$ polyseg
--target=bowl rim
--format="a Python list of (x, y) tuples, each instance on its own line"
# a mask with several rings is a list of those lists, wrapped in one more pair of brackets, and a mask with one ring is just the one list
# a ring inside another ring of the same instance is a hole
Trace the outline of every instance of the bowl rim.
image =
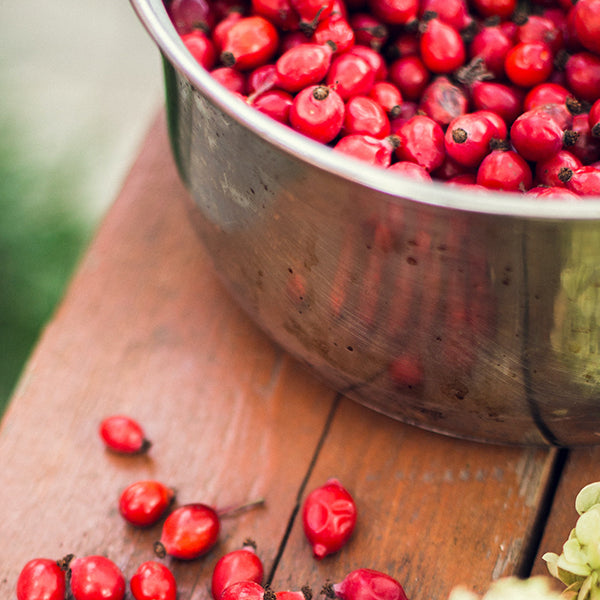
[[(589, 221), (600, 220), (600, 197), (587, 197), (579, 201), (543, 201), (515, 194), (497, 191), (468, 191), (446, 185), (442, 182), (422, 182), (405, 178), (335, 152), (330, 148), (299, 133), (254, 109), (234, 94), (230, 93), (201, 66), (187, 50), (171, 21), (162, 0), (129, 0), (142, 24), (162, 54), (176, 70), (210, 101), (230, 117), (252, 131), (261, 138), (282, 150), (316, 167), (393, 198), (404, 199), (435, 207), (500, 216), (547, 220)], [(398, 181), (402, 182), (402, 190), (398, 189)]]

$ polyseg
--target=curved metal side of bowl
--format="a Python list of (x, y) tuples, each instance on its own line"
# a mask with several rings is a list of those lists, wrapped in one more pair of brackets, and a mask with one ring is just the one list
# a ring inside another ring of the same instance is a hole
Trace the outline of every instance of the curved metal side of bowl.
[(402, 180), (339, 155), (275, 123), (226, 92), (187, 56), (159, 0), (130, 0), (159, 47), (164, 60), (168, 118), (173, 152), (182, 178), (190, 192), (190, 214), (222, 280), (241, 305), (269, 335), (339, 391), (368, 406), (407, 423), (459, 437), (497, 443), (570, 446), (600, 443), (600, 198), (574, 204), (534, 202), (506, 194), (468, 194), (436, 184), (426, 185)]

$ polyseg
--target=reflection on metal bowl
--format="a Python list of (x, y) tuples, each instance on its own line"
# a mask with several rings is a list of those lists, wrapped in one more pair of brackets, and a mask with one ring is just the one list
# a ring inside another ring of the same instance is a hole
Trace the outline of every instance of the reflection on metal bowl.
[(466, 193), (457, 189), (407, 180), (345, 158), (269, 119), (225, 90), (188, 56), (159, 0), (130, 0), (163, 55), (169, 124), (173, 152), (182, 178), (190, 191), (191, 217), (227, 288), (262, 328), (331, 385), (353, 399), (400, 420), (454, 436), (499, 443), (575, 445), (600, 443), (600, 198), (574, 203), (546, 202), (500, 193)]

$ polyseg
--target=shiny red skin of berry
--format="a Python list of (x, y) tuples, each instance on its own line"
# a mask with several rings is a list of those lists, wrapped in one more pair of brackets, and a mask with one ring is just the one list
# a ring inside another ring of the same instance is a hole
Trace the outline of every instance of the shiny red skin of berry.
[(566, 62), (565, 67), (566, 80), (570, 89), (577, 98), (591, 102), (595, 102), (600, 96), (600, 56), (589, 52), (580, 52), (570, 56)]
[(371, 65), (363, 58), (348, 51), (347, 53), (334, 57), (325, 80), (327, 84), (337, 92), (344, 101), (355, 95), (367, 95), (375, 81), (375, 71)]
[(246, 79), (243, 73), (231, 67), (218, 67), (210, 71), (212, 77), (227, 89), (232, 92), (242, 95), (246, 94)]
[(274, 24), (278, 28), (283, 31), (294, 31), (298, 29), (300, 19), (298, 15), (291, 5), (290, 0), (252, 0), (252, 5), (253, 13), (264, 17)]
[(529, 110), (535, 107), (550, 104), (564, 104), (568, 98), (573, 96), (572, 92), (563, 86), (559, 84), (551, 82), (546, 82), (538, 85), (529, 90), (524, 98), (523, 107), (525, 111)]
[(345, 111), (344, 123), (342, 131), (342, 135), (355, 134), (365, 134), (380, 139), (390, 135), (390, 124), (389, 119), (382, 107), (374, 100), (365, 96), (354, 96), (347, 101)]
[(419, 15), (421, 18), (427, 13), (435, 13), (438, 18), (455, 29), (460, 32), (470, 25), (473, 21), (473, 17), (469, 13), (468, 6), (464, 0), (422, 0), (420, 4)]
[(242, 13), (238, 11), (234, 11), (230, 13), (223, 19), (216, 24), (211, 33), (211, 38), (215, 48), (215, 51), (219, 54), (221, 53), (226, 37), (227, 33), (232, 26), (243, 17)]
[(263, 600), (264, 588), (259, 584), (254, 581), (239, 581), (227, 587), (220, 595), (220, 600)]
[(320, 21), (312, 36), (312, 41), (317, 44), (325, 44), (329, 42), (335, 44), (335, 51), (337, 54), (342, 53), (352, 48), (355, 42), (355, 33), (346, 19), (337, 14), (333, 14), (328, 17)]
[(480, 15), (483, 17), (498, 17), (503, 20), (508, 19), (514, 12), (517, 6), (517, 0), (473, 0), (472, 4)]
[(382, 81), (387, 79), (388, 72), (387, 65), (382, 55), (377, 51), (369, 47), (361, 45), (355, 45), (347, 52), (350, 54), (361, 58), (366, 61), (373, 71), (374, 73), (375, 81)]
[(16, 587), (16, 592), (17, 600), (64, 600), (66, 587), (65, 582), (65, 573), (55, 560), (43, 558), (36, 558), (27, 562), (22, 569), (18, 577)]
[(362, 134), (349, 134), (341, 138), (334, 147), (335, 151), (340, 152), (374, 166), (386, 168), (391, 164), (392, 155), (394, 146), (387, 138), (381, 139), (375, 138), (371, 136)]
[(170, 18), (178, 32), (182, 34), (198, 29), (208, 31), (212, 29), (215, 23), (215, 15), (208, 0), (172, 0), (168, 5), (168, 10)]
[(473, 112), (458, 117), (451, 122), (445, 132), (445, 147), (448, 154), (454, 161), (466, 167), (477, 167), (486, 155), (491, 151), (490, 144), (493, 138), (498, 139), (499, 135), (497, 127), (482, 112)]
[(238, 20), (228, 29), (224, 37), (221, 54), (221, 59), (225, 66), (232, 66), (241, 71), (247, 71), (265, 64), (271, 60), (278, 48), (279, 40), (279, 35), (277, 30), (271, 22), (259, 15), (252, 15)]
[(511, 127), (510, 136), (512, 144), (519, 154), (529, 161), (539, 161), (546, 160), (557, 154), (563, 145), (563, 131), (556, 121), (549, 119), (540, 111), (531, 110), (524, 113), (515, 120)]
[(542, 42), (523, 42), (515, 45), (506, 55), (504, 68), (507, 76), (511, 82), (522, 87), (529, 88), (544, 82), (548, 79), (553, 69), (553, 54), (549, 46)]
[(582, 162), (573, 154), (566, 150), (559, 150), (555, 155), (546, 160), (537, 162), (535, 166), (535, 182), (538, 186), (559, 187), (564, 187), (565, 183), (560, 177), (561, 170), (566, 169), (574, 170), (582, 166)]
[(506, 123), (510, 124), (523, 112), (523, 102), (524, 94), (522, 90), (513, 86), (509, 86), (496, 82), (481, 81), (483, 82), (476, 82), (471, 88), (471, 99), (473, 106), (476, 110), (487, 110), (493, 112), (503, 119)]
[(552, 20), (541, 15), (532, 14), (528, 16), (526, 22), (519, 26), (517, 33), (517, 42), (542, 42), (547, 44), (551, 49), (555, 53), (564, 46), (564, 39), (561, 31)]
[(533, 197), (537, 199), (544, 200), (575, 201), (581, 201), (581, 197), (569, 190), (563, 187), (555, 187), (537, 186), (539, 187), (532, 188), (525, 193), (525, 196)]
[(387, 170), (410, 179), (429, 182), (432, 181), (431, 175), (421, 166), (415, 163), (407, 161), (399, 161), (390, 165)]
[(332, 14), (334, 4), (332, 0), (290, 0), (291, 4), (303, 23), (314, 28), (320, 20), (324, 19)]
[(328, 555), (338, 552), (348, 541), (355, 527), (357, 518), (357, 509), (353, 498), (337, 479), (331, 478), (323, 485), (311, 491), (305, 499), (302, 508), (302, 521), (304, 532), (312, 548), (314, 557), (319, 560)]
[(220, 600), (223, 592), (234, 583), (245, 581), (251, 581), (262, 585), (264, 574), (264, 568), (262, 562), (256, 553), (253, 545), (248, 544), (237, 550), (232, 551), (222, 556), (217, 562), (213, 570), (211, 582), (211, 592), (214, 600)]
[(249, 95), (256, 94), (260, 94), (270, 90), (278, 86), (278, 77), (275, 64), (271, 63), (256, 68), (246, 75), (246, 89)]
[(125, 520), (131, 524), (138, 527), (148, 527), (158, 522), (173, 501), (174, 495), (173, 490), (157, 480), (141, 480), (131, 484), (124, 489), (119, 500), (119, 509), (120, 513)]
[(469, 100), (463, 88), (456, 86), (450, 81), (448, 77), (442, 75), (435, 78), (425, 89), (422, 95), (419, 105), (419, 110), (423, 113), (431, 118), (444, 128), (455, 118), (466, 113), (469, 106)]
[(389, 80), (396, 85), (401, 92), (404, 99), (412, 101), (419, 101), (422, 94), (431, 79), (431, 74), (419, 56), (415, 55), (409, 55), (397, 59), (389, 65)]
[(575, 30), (578, 38), (585, 48), (600, 56), (600, 0), (579, 0), (573, 9), (574, 13), (573, 17)]
[(345, 109), (344, 102), (336, 91), (325, 86), (315, 86), (306, 87), (296, 95), (289, 113), (290, 124), (295, 130), (323, 143), (329, 143), (339, 134), (343, 125)]
[(420, 52), (421, 58), (428, 69), (434, 73), (450, 73), (454, 71), (464, 64), (466, 57), (466, 48), (460, 33), (454, 28), (437, 18), (428, 20), (425, 32), (421, 34), (420, 43)]
[(118, 566), (108, 558), (98, 555), (73, 558), (69, 565), (70, 581), (70, 589), (74, 600), (121, 600), (125, 597), (126, 584), (124, 576)]
[(250, 103), (253, 107), (277, 121), (284, 124), (289, 124), (289, 116), (294, 97), (290, 93), (277, 89), (273, 89), (265, 92), (254, 97)]
[(406, 25), (417, 20), (419, 2), (416, 0), (368, 0), (368, 5), (372, 14), (388, 25)]
[(200, 64), (207, 70), (211, 69), (215, 63), (216, 59), (216, 53), (214, 45), (210, 38), (202, 31), (197, 30), (181, 35), (182, 41), (188, 50), (196, 60)]
[(193, 560), (209, 552), (217, 542), (220, 529), (220, 520), (216, 511), (210, 506), (199, 503), (194, 503), (181, 506), (170, 513), (163, 524), (161, 537), (156, 549), (159, 556), (165, 553), (175, 558), (183, 560)]
[(530, 166), (517, 152), (510, 150), (506, 151), (502, 150), (492, 150), (482, 161), (477, 171), (477, 176), (476, 183), (487, 188), (510, 192), (524, 192), (529, 189), (532, 185), (533, 178)]
[(156, 561), (146, 561), (140, 565), (130, 580), (130, 589), (135, 600), (176, 600), (177, 594), (177, 586), (175, 578), (169, 568), (165, 565)]
[(421, 165), (430, 173), (442, 165), (446, 154), (444, 136), (444, 132), (440, 125), (427, 116), (417, 114), (406, 122), (395, 132), (399, 139), (399, 144), (395, 151), (398, 160), (408, 160)]
[(493, 73), (496, 78), (502, 78), (504, 75), (504, 66), (506, 55), (513, 46), (513, 42), (506, 34), (502, 28), (496, 25), (490, 25), (488, 26), (483, 26), (474, 36), (469, 48), (470, 57), (474, 58), (478, 57), (484, 60), (485, 64), (487, 70)]
[(276, 69), (278, 86), (288, 92), (295, 93), (311, 85), (319, 83), (324, 79), (330, 68), (332, 56), (332, 49), (328, 44), (305, 43), (287, 50), (276, 60)]
[(392, 118), (397, 114), (403, 101), (400, 90), (393, 84), (387, 81), (376, 81), (372, 87), (368, 96), (380, 105), (383, 110)]
[(600, 198), (600, 169), (590, 165), (585, 165), (573, 171), (572, 176), (566, 181), (566, 188), (580, 196), (589, 197), (587, 196), (592, 196)]
[(332, 587), (336, 597), (342, 600), (408, 600), (403, 588), (399, 582), (388, 574), (371, 569), (361, 568), (350, 572), (340, 583), (334, 583)]
[(134, 419), (125, 415), (113, 415), (104, 419), (100, 424), (99, 431), (101, 437), (107, 448), (115, 452), (125, 454), (132, 454), (143, 453), (148, 449), (150, 445), (140, 424)]

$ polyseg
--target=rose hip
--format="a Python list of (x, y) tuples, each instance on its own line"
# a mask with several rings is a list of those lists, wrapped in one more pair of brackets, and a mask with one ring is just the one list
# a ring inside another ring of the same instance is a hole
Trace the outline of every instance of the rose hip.
[(22, 569), (18, 577), (16, 587), (16, 592), (17, 600), (64, 600), (66, 587), (65, 580), (65, 572), (60, 566), (57, 561), (45, 558), (36, 558), (27, 562)]
[(295, 93), (311, 85), (317, 84), (323, 80), (330, 68), (333, 51), (332, 47), (328, 44), (305, 43), (294, 47), (286, 51), (276, 60), (276, 70), (278, 86), (289, 92)]
[(355, 134), (365, 134), (380, 139), (389, 135), (390, 131), (390, 124), (389, 119), (383, 109), (376, 101), (369, 97), (363, 96), (354, 96), (347, 101), (345, 109), (344, 125), (342, 131), (344, 135)]
[(375, 166), (386, 168), (391, 164), (392, 154), (396, 146), (397, 141), (395, 136), (389, 136), (383, 139), (376, 138), (365, 134), (350, 134), (342, 137), (334, 146), (334, 150), (362, 161)]
[(153, 480), (142, 480), (131, 484), (123, 490), (119, 500), (119, 509), (120, 513), (125, 520), (131, 524), (138, 527), (147, 527), (153, 525), (160, 519), (171, 504), (174, 498), (174, 491), (159, 481)]
[(251, 70), (268, 62), (274, 55), (277, 49), (279, 41), (278, 31), (271, 22), (259, 15), (253, 15), (236, 20), (227, 31), (224, 37), (221, 54), (221, 59), (225, 66), (234, 67), (241, 71)]
[(107, 447), (114, 452), (126, 454), (137, 454), (146, 452), (149, 448), (151, 444), (146, 438), (143, 430), (140, 424), (134, 419), (125, 415), (113, 415), (106, 418), (100, 423), (99, 432), (102, 439)]
[(446, 154), (444, 136), (441, 126), (429, 117), (417, 114), (404, 123), (396, 132), (399, 142), (395, 152), (396, 157), (400, 160), (408, 160), (419, 164), (430, 173), (442, 165)]
[(75, 558), (69, 562), (67, 576), (70, 592), (73, 600), (122, 600), (125, 595), (126, 583), (120, 568), (111, 560), (99, 554)]
[(261, 585), (264, 573), (264, 568), (262, 563), (256, 552), (256, 546), (254, 542), (250, 540), (246, 540), (241, 549), (232, 551), (222, 556), (217, 562), (213, 570), (211, 582), (211, 592), (214, 600), (220, 600), (224, 590), (233, 584), (242, 581), (251, 581)]
[(343, 125), (345, 110), (344, 102), (336, 91), (326, 86), (316, 85), (305, 88), (296, 95), (290, 110), (289, 117), (291, 126), (296, 130), (320, 142), (327, 143), (333, 140), (339, 133)]
[(331, 478), (323, 485), (311, 491), (303, 502), (302, 513), (302, 521), (304, 532), (312, 547), (314, 558), (321, 559), (340, 550), (348, 541), (355, 527), (357, 518), (357, 510), (356, 505), (351, 495), (336, 478)]
[(130, 580), (130, 589), (135, 600), (176, 600), (177, 592), (177, 587), (175, 578), (169, 568), (161, 563), (154, 561), (146, 561), (140, 565)]
[(326, 585), (323, 590), (326, 595), (332, 598), (338, 598), (341, 600), (408, 600), (405, 592), (400, 583), (388, 574), (373, 569), (361, 568), (351, 572), (341, 581), (337, 583)]
[(254, 581), (243, 580), (232, 584), (223, 591), (220, 596), (220, 600), (262, 600), (265, 595), (265, 589), (259, 584)]
[(510, 150), (494, 149), (483, 159), (478, 169), (476, 183), (490, 189), (513, 192), (524, 192), (531, 187), (533, 178), (530, 166), (517, 152)]

